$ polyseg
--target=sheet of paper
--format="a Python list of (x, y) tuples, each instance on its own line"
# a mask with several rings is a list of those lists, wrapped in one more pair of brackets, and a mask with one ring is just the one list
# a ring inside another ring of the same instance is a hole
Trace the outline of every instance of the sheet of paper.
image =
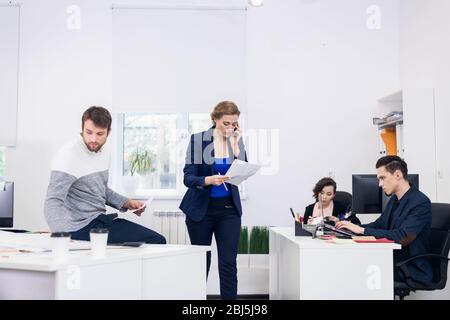
[(345, 239), (337, 238), (333, 239), (333, 241), (335, 244), (355, 244), (355, 242), (351, 239)]
[(352, 239), (356, 241), (374, 241), (375, 243), (376, 239), (374, 236), (353, 236)]
[(322, 217), (313, 217), (311, 222), (308, 224), (315, 225), (316, 225), (322, 222), (323, 218), (322, 220)]
[(133, 211), (134, 212), (142, 209), (145, 208), (149, 207), (153, 200), (153, 197), (150, 197), (141, 207)]
[[(0, 231), (0, 247), (5, 248), (15, 249), (22, 252), (35, 252), (33, 253), (46, 252), (51, 251), (52, 245), (52, 240), (49, 233), (42, 233), (38, 234), (34, 233), (16, 233), (4, 231)], [(85, 241), (71, 240), (69, 244), (69, 250), (86, 250), (90, 249), (91, 245), (89, 241)]]
[(253, 164), (237, 159), (233, 161), (231, 166), (227, 172), (226, 175), (230, 177), (230, 180), (226, 181), (226, 182), (237, 186), (244, 181), (250, 177), (257, 173), (261, 166), (256, 164)]

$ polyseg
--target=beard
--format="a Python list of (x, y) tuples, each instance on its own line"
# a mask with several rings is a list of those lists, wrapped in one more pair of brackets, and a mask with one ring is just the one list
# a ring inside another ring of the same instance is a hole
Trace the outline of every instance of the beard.
[(97, 152), (101, 149), (104, 144), (94, 143), (87, 143), (85, 142), (86, 147), (92, 152)]

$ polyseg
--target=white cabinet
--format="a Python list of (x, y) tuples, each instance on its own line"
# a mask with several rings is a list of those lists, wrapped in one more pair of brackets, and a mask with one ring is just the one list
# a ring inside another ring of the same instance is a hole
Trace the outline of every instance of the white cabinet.
[[(447, 106), (450, 102), (450, 95), (446, 102), (443, 94), (441, 99), (437, 99), (439, 96), (434, 88), (407, 88), (388, 95), (378, 100), (379, 116), (384, 117), (392, 111), (403, 111), (403, 121), (396, 123), (397, 154), (407, 162), (409, 172), (419, 174), (419, 188), (434, 202), (450, 202), (450, 151), (448, 139), (450, 138), (450, 127), (447, 123), (450, 118), (450, 110)], [(380, 137), (380, 155), (386, 155), (384, 145)]]
[(434, 89), (403, 89), (404, 128), (405, 161), (408, 163), (409, 172), (419, 174), (419, 181), (420, 189), (433, 201), (437, 201), (437, 172), (436, 133), (435, 116)]
[(450, 203), (450, 123), (450, 93), (448, 88), (439, 87), (435, 89), (435, 103), (436, 147), (437, 187), (437, 201), (440, 202)]

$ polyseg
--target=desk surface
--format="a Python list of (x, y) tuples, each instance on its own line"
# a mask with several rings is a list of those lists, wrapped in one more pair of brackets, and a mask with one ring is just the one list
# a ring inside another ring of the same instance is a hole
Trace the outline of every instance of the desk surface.
[(270, 231), (282, 236), (298, 245), (302, 249), (334, 249), (332, 250), (342, 249), (401, 249), (401, 245), (394, 243), (356, 243), (337, 244), (329, 243), (323, 240), (319, 239), (312, 239), (311, 237), (299, 236), (295, 236), (295, 227), (271, 227)]
[(105, 258), (95, 259), (91, 256), (90, 250), (76, 251), (70, 251), (68, 259), (66, 263), (60, 264), (53, 262), (52, 252), (34, 253), (0, 254), (0, 269), (11, 269), (52, 272), (66, 268), (71, 265), (83, 266), (107, 264), (142, 259), (151, 259), (170, 256), (192, 254), (205, 252), (211, 249), (207, 246), (172, 245), (145, 245), (139, 248), (107, 248)]

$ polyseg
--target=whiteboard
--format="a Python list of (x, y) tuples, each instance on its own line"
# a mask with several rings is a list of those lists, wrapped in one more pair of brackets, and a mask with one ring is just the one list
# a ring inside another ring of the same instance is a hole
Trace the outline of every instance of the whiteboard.
[(230, 100), (236, 102), (241, 109), (245, 109), (246, 91), (246, 10), (223, 10), (162, 8), (123, 9), (113, 8), (113, 93), (113, 109), (117, 112), (135, 111), (156, 112), (210, 112), (219, 101)]
[(16, 143), (17, 112), (18, 94), (18, 74), (19, 52), (19, 19), (20, 8), (17, 6), (0, 6), (0, 146), (14, 146)]

